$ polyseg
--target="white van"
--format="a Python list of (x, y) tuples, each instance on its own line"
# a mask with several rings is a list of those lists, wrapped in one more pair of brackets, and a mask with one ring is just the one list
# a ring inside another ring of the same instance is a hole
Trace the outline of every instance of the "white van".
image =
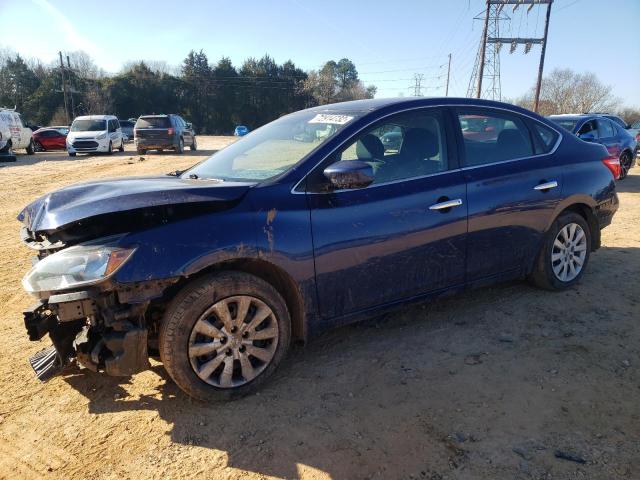
[(0, 153), (6, 153), (21, 148), (25, 148), (27, 153), (31, 155), (35, 153), (34, 143), (32, 137), (32, 130), (25, 126), (20, 114), (13, 109), (0, 108)]
[(122, 131), (117, 117), (110, 115), (92, 115), (76, 117), (71, 125), (66, 141), (68, 154), (73, 157), (78, 153), (103, 152), (111, 154), (116, 147), (120, 151), (124, 151), (124, 141)]

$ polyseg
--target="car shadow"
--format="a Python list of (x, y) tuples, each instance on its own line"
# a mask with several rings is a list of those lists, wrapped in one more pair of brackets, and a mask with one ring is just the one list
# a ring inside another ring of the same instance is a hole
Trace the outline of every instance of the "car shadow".
[(617, 181), (616, 184), (616, 191), (619, 193), (635, 193), (640, 192), (640, 162), (638, 165), (631, 169), (628, 175), (625, 179)]
[[(317, 469), (335, 478), (438, 478), (469, 467), (470, 458), (486, 466), (487, 459), (478, 457), (476, 441), (484, 441), (485, 449), (511, 453), (511, 440), (541, 435), (520, 406), (523, 388), (527, 392), (526, 409), (536, 404), (548, 414), (540, 441), (552, 442), (566, 434), (554, 425), (554, 414), (561, 420), (562, 410), (548, 411), (549, 391), (540, 389), (531, 370), (542, 372), (565, 361), (563, 355), (576, 355), (577, 344), (582, 355), (607, 332), (620, 332), (627, 328), (637, 304), (631, 291), (607, 289), (607, 307), (603, 309), (597, 293), (616, 275), (624, 276), (640, 270), (640, 249), (603, 247), (593, 255), (588, 270), (579, 285), (564, 292), (545, 292), (522, 282), (506, 283), (396, 310), (392, 313), (325, 333), (302, 348), (296, 347), (260, 392), (228, 403), (205, 404), (187, 397), (169, 378), (162, 366), (155, 361), (150, 372), (143, 372), (145, 385), (154, 384), (142, 395), (129, 395), (132, 379), (120, 379), (83, 371), (65, 375), (64, 380), (88, 399), (89, 412), (95, 414), (142, 410), (154, 411), (171, 426), (168, 434), (173, 442), (226, 452), (227, 466), (278, 477), (299, 478), (305, 468)], [(580, 388), (582, 375), (571, 375), (565, 370), (563, 390)], [(570, 296), (579, 309), (568, 315), (565, 301)], [(606, 374), (601, 381), (617, 385), (615, 375)], [(587, 359), (584, 368), (593, 370), (599, 359)], [(394, 465), (394, 470), (386, 471), (386, 464)], [(629, 396), (635, 387), (629, 384)]]

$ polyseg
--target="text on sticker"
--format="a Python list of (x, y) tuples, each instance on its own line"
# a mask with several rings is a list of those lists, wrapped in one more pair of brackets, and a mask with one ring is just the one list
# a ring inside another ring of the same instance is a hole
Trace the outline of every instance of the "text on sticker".
[(325, 114), (318, 114), (314, 117), (308, 121), (309, 124), (318, 123), (332, 124), (343, 125), (353, 119), (353, 117), (345, 115)]

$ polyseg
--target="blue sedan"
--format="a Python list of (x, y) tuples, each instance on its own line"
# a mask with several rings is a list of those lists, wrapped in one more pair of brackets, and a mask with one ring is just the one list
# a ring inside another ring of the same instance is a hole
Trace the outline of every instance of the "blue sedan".
[(249, 131), (248, 127), (241, 125), (240, 126), (236, 126), (234, 132), (234, 136), (243, 136), (249, 133)]
[(593, 114), (569, 115), (552, 115), (548, 118), (585, 141), (604, 145), (612, 156), (618, 158), (620, 165), (620, 179), (624, 179), (633, 166), (637, 148), (637, 140), (620, 124), (623, 120), (615, 121), (609, 116), (598, 114)]
[[(329, 328), (363, 319), (398, 305), (510, 279), (526, 278), (543, 289), (562, 290), (577, 284), (587, 268), (591, 253), (601, 246), (601, 229), (609, 225), (618, 205), (614, 179), (621, 165), (602, 145), (584, 142), (541, 116), (513, 105), (483, 100), (420, 98), (357, 101), (318, 107), (289, 114), (253, 132), (190, 169), (163, 176), (99, 180), (57, 190), (32, 202), (20, 214), (23, 241), (38, 252), (40, 259), (24, 277), (23, 287), (39, 301), (23, 315), (30, 340), (38, 340), (48, 333), (54, 345), (30, 358), (38, 378), (49, 379), (71, 361), (111, 375), (130, 375), (149, 367), (148, 356), (159, 356), (170, 376), (188, 394), (205, 401), (234, 398), (256, 390), (281, 364), (293, 340), (306, 340)], [(402, 136), (393, 148), (386, 148), (383, 138), (390, 131)], [(324, 133), (300, 140), (299, 133), (311, 130)]]

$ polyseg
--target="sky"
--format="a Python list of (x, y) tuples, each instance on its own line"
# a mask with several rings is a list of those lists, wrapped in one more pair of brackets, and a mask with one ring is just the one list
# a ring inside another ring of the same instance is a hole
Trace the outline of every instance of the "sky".
[[(137, 60), (165, 61), (171, 65), (179, 65), (190, 50), (203, 50), (214, 64), (221, 56), (229, 56), (237, 67), (248, 57), (260, 57), (267, 53), (280, 63), (290, 59), (304, 70), (317, 69), (328, 60), (346, 57), (354, 61), (363, 82), (378, 86), (378, 98), (414, 94), (414, 74), (423, 75), (421, 94), (429, 96), (444, 96), (448, 56), (452, 55), (449, 96), (466, 96), (482, 30), (481, 17), (485, 8), (485, 0), (322, 0), (269, 0), (219, 1), (111, 0), (107, 2), (79, 0), (0, 0), (0, 18), (8, 20), (0, 31), (0, 46), (49, 63), (56, 60), (58, 51), (84, 50), (107, 72), (118, 72), (124, 63)], [(570, 68), (578, 72), (593, 72), (627, 106), (640, 108), (640, 0), (555, 0), (552, 7), (545, 67), (545, 74), (556, 68)], [(535, 83), (541, 47), (535, 45), (527, 55), (522, 45), (511, 55), (506, 44), (500, 53), (502, 98), (512, 99), (522, 95)], [(511, 18), (501, 23), (501, 36), (521, 36), (542, 37), (545, 7), (535, 7), (527, 14), (525, 8), (508, 6), (502, 12)]]

